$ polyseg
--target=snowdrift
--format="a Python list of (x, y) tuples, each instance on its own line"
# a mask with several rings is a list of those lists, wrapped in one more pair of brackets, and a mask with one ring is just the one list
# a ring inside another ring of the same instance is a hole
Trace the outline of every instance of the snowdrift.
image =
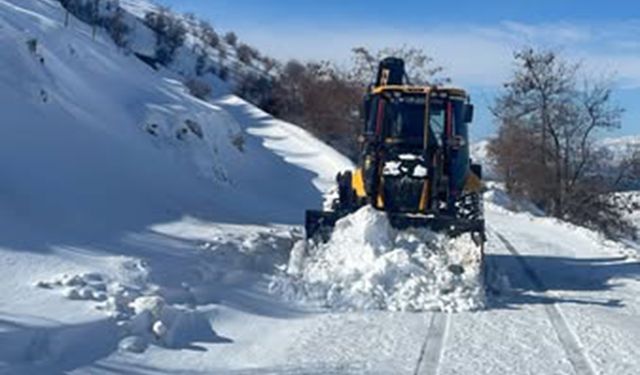
[(464, 236), (454, 239), (426, 230), (415, 229), (403, 231), (393, 230), (385, 214), (371, 207), (365, 207), (338, 222), (328, 243), (298, 242), (292, 250), (289, 263), (283, 274), (275, 278), (271, 285), (272, 289), (287, 298), (339, 310), (362, 310), (377, 309), (397, 311), (416, 311), (433, 310), (451, 312), (480, 309), (484, 299), (480, 263), (482, 255), (471, 239)]

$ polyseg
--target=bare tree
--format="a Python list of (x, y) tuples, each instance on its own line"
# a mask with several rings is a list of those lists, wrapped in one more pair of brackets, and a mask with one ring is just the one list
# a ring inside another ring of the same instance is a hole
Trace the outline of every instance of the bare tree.
[(202, 80), (198, 79), (189, 79), (184, 83), (188, 90), (191, 95), (202, 100), (206, 100), (208, 96), (212, 93), (212, 88), (210, 84)]
[(272, 107), (267, 110), (273, 113), (302, 126), (332, 145), (345, 154), (355, 158), (358, 152), (357, 134), (361, 121), (359, 115), (363, 91), (361, 86), (349, 80), (346, 73), (330, 62), (311, 62), (304, 64), (293, 60), (285, 64), (274, 82)]
[(498, 136), (491, 143), (489, 151), (495, 158), (499, 170), (505, 178), (510, 192), (530, 198), (544, 210), (557, 217), (603, 229), (613, 235), (612, 227), (623, 227), (622, 221), (612, 221), (613, 210), (607, 204), (606, 194), (619, 186), (620, 179), (606, 174), (601, 164), (607, 157), (594, 145), (597, 133), (620, 127), (622, 109), (611, 101), (612, 88), (611, 81), (586, 76), (580, 79), (580, 66), (563, 60), (555, 52), (527, 49), (514, 54), (517, 67), (510, 81), (505, 84), (503, 93), (497, 98), (492, 110), (499, 126)]
[(353, 55), (353, 67), (350, 73), (350, 78), (355, 81), (361, 82), (365, 86), (371, 83), (376, 75), (379, 61), (387, 57), (395, 57), (402, 58), (405, 62), (407, 70), (407, 74), (411, 84), (421, 85), (422, 84), (441, 84), (449, 82), (449, 78), (440, 76), (444, 71), (443, 67), (434, 65), (434, 60), (421, 49), (404, 45), (398, 48), (388, 47), (375, 51), (371, 51), (364, 47), (357, 47), (352, 49)]
[(268, 57), (263, 57), (262, 59), (264, 67), (265, 73), (269, 74), (276, 69), (277, 69), (279, 65), (278, 61), (272, 58)]

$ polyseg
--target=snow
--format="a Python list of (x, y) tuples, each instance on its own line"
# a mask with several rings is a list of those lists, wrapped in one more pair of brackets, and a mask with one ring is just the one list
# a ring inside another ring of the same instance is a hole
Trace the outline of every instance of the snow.
[[(167, 70), (157, 72), (116, 48), (102, 31), (93, 41), (90, 28), (73, 18), (69, 28), (64, 27), (64, 12), (56, 1), (0, 1), (0, 99), (3, 104), (0, 156), (0, 170), (3, 177), (0, 198), (0, 261), (3, 277), (0, 347), (5, 348), (12, 342), (12, 350), (2, 350), (0, 368), (15, 373), (40, 371), (45, 368), (66, 371), (86, 365), (114, 351), (127, 331), (114, 323), (140, 320), (129, 306), (136, 298), (151, 297), (165, 299), (167, 314), (180, 317), (178, 327), (194, 325), (202, 333), (204, 310), (232, 285), (249, 287), (283, 258), (268, 251), (275, 246), (286, 252), (290, 229), (277, 229), (278, 225), (298, 224), (304, 208), (322, 205), (324, 188), (339, 170), (351, 166), (348, 160), (306, 132), (271, 117), (223, 91), (209, 103), (190, 97), (177, 74)], [(131, 332), (139, 338), (124, 346), (141, 352), (140, 339), (151, 343), (155, 321)], [(183, 234), (193, 229), (207, 234), (206, 241)], [(93, 346), (84, 344), (84, 336), (104, 337)], [(37, 39), (37, 52), (29, 52), (27, 40)], [(239, 138), (245, 139), (242, 150), (233, 142)], [(169, 337), (174, 326), (163, 320)], [(220, 228), (224, 238), (210, 237)], [(237, 236), (232, 235), (234, 225), (241, 225)], [(177, 340), (186, 344), (192, 335)], [(229, 272), (225, 265), (237, 265)]]
[(488, 153), (489, 140), (481, 140), (470, 145), (470, 152), (471, 158), (474, 163), (478, 163), (482, 165), (483, 171), (483, 178), (487, 180), (499, 180), (499, 176), (494, 162)]
[[(220, 87), (207, 102), (188, 96), (177, 67), (155, 71), (117, 48), (101, 31), (93, 41), (90, 28), (74, 19), (65, 29), (63, 12), (56, 0), (0, 0), (0, 177), (0, 273), (0, 374), (201, 374), (222, 373), (413, 374), (425, 358), (441, 374), (468, 373), (576, 373), (547, 312), (550, 305), (559, 310), (596, 374), (635, 374), (639, 365), (640, 269), (621, 244), (606, 241), (593, 232), (498, 203), (509, 200), (498, 190), (485, 206), (491, 233), (485, 258), (504, 282), (480, 306), (472, 273), (439, 272), (447, 277), (435, 280), (429, 271), (463, 263), (464, 253), (444, 253), (445, 248), (466, 249), (427, 232), (394, 232), (377, 212), (366, 209), (345, 220), (328, 244), (306, 247), (301, 227), (305, 208), (319, 208), (337, 172), (351, 167), (351, 162), (303, 130), (269, 116)], [(532, 289), (527, 274), (493, 233), (502, 233), (522, 254), (522, 258), (544, 283), (545, 290)], [(274, 278), (294, 291), (289, 301), (269, 288)], [(144, 12), (147, 1), (126, 0), (126, 7)], [(149, 49), (149, 39), (141, 34), (135, 45)], [(36, 54), (28, 51), (27, 40), (38, 39)], [(317, 296), (304, 292), (317, 285)], [(439, 343), (434, 352), (426, 341)], [(432, 310), (459, 311), (447, 315)]]
[(635, 226), (637, 238), (633, 239), (634, 238), (623, 239), (626, 245), (631, 249), (636, 251), (630, 253), (640, 259), (640, 191), (628, 191), (624, 192), (619, 192), (611, 195), (611, 200), (621, 212), (623, 217)]
[(504, 184), (490, 181), (486, 183), (487, 190), (484, 195), (484, 201), (493, 204), (493, 208), (497, 210), (502, 210), (506, 213), (512, 212), (526, 212), (534, 216), (544, 216), (544, 212), (533, 204), (533, 203), (525, 199), (510, 196), (505, 190)]
[(336, 310), (356, 310), (379, 309), (395, 311), (425, 311), (430, 310), (450, 312), (472, 310), (482, 307), (484, 299), (480, 268), (481, 250), (468, 238), (450, 239), (427, 230), (395, 231), (384, 214), (367, 205), (358, 211), (338, 221), (330, 239), (326, 244), (300, 241), (293, 247), (286, 274), (273, 280), (272, 289), (289, 299), (309, 302)]

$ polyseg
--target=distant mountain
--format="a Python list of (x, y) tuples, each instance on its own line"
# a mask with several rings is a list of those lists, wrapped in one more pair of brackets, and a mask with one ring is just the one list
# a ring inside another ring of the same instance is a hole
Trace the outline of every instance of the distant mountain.
[(636, 148), (640, 148), (640, 135), (632, 135), (634, 136), (613, 137), (604, 139), (599, 142), (599, 146), (606, 148), (614, 157), (614, 161), (619, 161), (628, 156), (632, 149)]

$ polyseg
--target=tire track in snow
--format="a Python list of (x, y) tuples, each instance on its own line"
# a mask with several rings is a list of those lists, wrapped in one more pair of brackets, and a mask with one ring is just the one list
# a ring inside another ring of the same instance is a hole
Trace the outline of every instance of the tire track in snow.
[[(555, 303), (551, 303), (543, 305), (547, 314), (561, 344), (576, 374), (583, 375), (595, 375), (596, 373), (593, 368), (576, 335), (571, 331), (561, 310)], [(541, 292), (547, 292), (548, 290), (542, 281), (522, 256), (516, 249), (511, 242), (506, 239), (503, 235), (493, 229), (493, 233), (505, 247), (515, 258), (521, 267), (536, 291)]]
[(421, 351), (417, 366), (414, 375), (437, 375), (440, 363), (444, 341), (449, 324), (449, 314), (437, 312), (432, 314), (427, 336), (423, 345)]

